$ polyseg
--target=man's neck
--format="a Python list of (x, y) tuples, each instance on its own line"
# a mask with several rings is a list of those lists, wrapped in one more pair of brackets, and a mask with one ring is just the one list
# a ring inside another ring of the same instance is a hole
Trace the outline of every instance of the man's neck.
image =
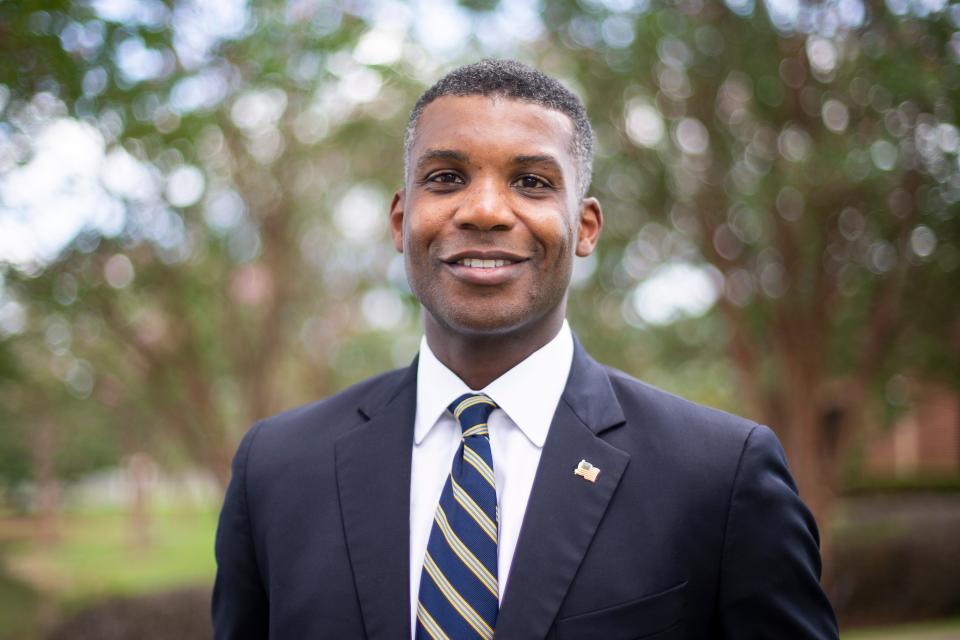
[(564, 316), (562, 312), (548, 322), (541, 323), (530, 329), (498, 334), (478, 334), (462, 335), (440, 325), (430, 316), (429, 312), (424, 311), (424, 326), (427, 342), (437, 359), (464, 381), (470, 389), (480, 390), (517, 365), (552, 340), (559, 332), (563, 324)]

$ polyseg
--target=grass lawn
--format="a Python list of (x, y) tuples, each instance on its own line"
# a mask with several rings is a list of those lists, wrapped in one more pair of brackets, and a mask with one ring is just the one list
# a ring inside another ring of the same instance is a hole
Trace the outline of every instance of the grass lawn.
[(54, 544), (39, 542), (23, 524), (0, 519), (0, 585), (0, 640), (35, 637), (41, 609), (48, 617), (51, 611), (70, 612), (105, 597), (144, 594), (183, 586), (212, 584), (215, 568), (213, 550), (217, 508), (193, 508), (157, 510), (151, 516), (150, 545), (134, 545), (127, 513), (115, 510), (64, 514), (61, 519), (59, 541)]
[(0, 640), (30, 640), (35, 637), (36, 622), (39, 617), (40, 600), (38, 594), (26, 584), (15, 579), (4, 571), (0, 564), (0, 618), (3, 622), (0, 626)]
[(960, 640), (960, 619), (949, 620), (870, 630), (860, 630), (842, 633), (842, 640)]
[(217, 511), (212, 509), (174, 509), (154, 512), (149, 530), (150, 544), (142, 546), (133, 543), (127, 513), (108, 511), (64, 515), (61, 524), (61, 538), (58, 544), (49, 545), (28, 538), (14, 542), (7, 549), (8, 564), (13, 573), (42, 591), (55, 594), (61, 602), (80, 603), (110, 595), (127, 595), (150, 592), (177, 586), (211, 581), (215, 571), (213, 548)]

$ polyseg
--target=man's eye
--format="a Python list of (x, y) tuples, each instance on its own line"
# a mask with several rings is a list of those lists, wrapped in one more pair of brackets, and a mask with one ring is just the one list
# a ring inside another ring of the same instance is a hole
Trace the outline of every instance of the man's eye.
[(537, 189), (548, 188), (551, 186), (545, 181), (533, 175), (525, 175), (518, 178), (515, 182), (515, 186), (526, 189)]
[(463, 178), (456, 173), (448, 172), (441, 172), (428, 177), (427, 182), (446, 184), (463, 184), (464, 182)]

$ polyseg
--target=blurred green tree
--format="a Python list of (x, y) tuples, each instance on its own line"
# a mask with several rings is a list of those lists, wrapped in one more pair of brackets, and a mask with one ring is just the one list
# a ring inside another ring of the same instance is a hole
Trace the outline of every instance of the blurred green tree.
[[(743, 411), (779, 431), (805, 500), (822, 517), (848, 469), (851, 447), (862, 442), (862, 426), (876, 422), (878, 407), (902, 401), (895, 389), (898, 374), (946, 380), (955, 388), (960, 380), (960, 306), (957, 204), (960, 198), (956, 112), (960, 74), (956, 65), (959, 11), (923, 3), (801, 3), (794, 5), (688, 1), (649, 11), (645, 6), (617, 12), (610, 3), (552, 5), (546, 17), (555, 45), (571, 48), (564, 65), (584, 89), (595, 121), (614, 123), (601, 129), (596, 190), (612, 215), (631, 222), (605, 238), (601, 287), (590, 290), (588, 309), (600, 308), (636, 286), (626, 320), (643, 325), (645, 282), (671, 263), (700, 265), (720, 285), (712, 331), (696, 337), (712, 354), (719, 343), (731, 365)], [(614, 340), (607, 360), (618, 359)]]
[[(8, 271), (7, 293), (38, 326), (9, 340), (36, 371), (54, 369), (72, 394), (100, 407), (95, 421), (114, 425), (117, 440), (130, 452), (145, 448), (160, 452), (171, 439), (186, 456), (225, 482), (240, 427), (284, 407), (323, 395), (381, 367), (391, 348), (386, 329), (413, 330), (409, 301), (383, 280), (393, 254), (383, 241), (388, 190), (403, 172), (398, 163), (405, 105), (415, 83), (400, 73), (371, 69), (349, 56), (366, 24), (361, 18), (319, 4), (302, 12), (278, 2), (224, 16), (196, 2), (172, 7), (146, 2), (124, 4), (32, 3), (0, 7), (10, 37), (3, 40), (3, 81), (9, 102), (3, 115), (9, 140), (23, 144), (21, 159), (7, 167), (10, 175), (41, 162), (42, 137), (51, 130), (86, 136), (104, 151), (93, 206), (117, 209), (118, 228), (106, 230), (93, 224), (53, 256), (32, 256)], [(220, 32), (197, 22), (218, 18)], [(6, 215), (31, 215), (30, 203)], [(400, 355), (411, 357), (416, 343), (408, 341)], [(70, 204), (82, 209), (82, 195)], [(374, 331), (358, 332), (365, 322)]]
[[(593, 190), (605, 205), (608, 225), (598, 256), (578, 266), (570, 317), (590, 349), (603, 360), (702, 401), (745, 412), (779, 430), (806, 501), (824, 515), (864, 424), (903, 399), (898, 376), (939, 377), (956, 386), (958, 378), (957, 205), (960, 195), (956, 114), (960, 10), (909, 0), (881, 4), (844, 0), (816, 3), (573, 1), (443, 4), (428, 16), (399, 3), (125, 1), (41, 2), (0, 3), (0, 221), (22, 219), (64, 206), (62, 226), (82, 218), (86, 228), (61, 247), (6, 245), (5, 342), (27, 373), (0, 394), (30, 396), (28, 382), (54, 377), (42, 405), (57, 423), (99, 439), (106, 429), (116, 434), (117, 451), (175, 451), (224, 480), (240, 428), (276, 410), (323, 395), (411, 356), (416, 348), (416, 309), (384, 231), (389, 195), (401, 182), (402, 127), (416, 95), (448, 66), (483, 55), (520, 57), (570, 82), (586, 100), (600, 140)], [(63, 197), (28, 198), (52, 150), (87, 188), (45, 175)], [(36, 417), (27, 410), (13, 419), (27, 433)], [(67, 143), (85, 140), (95, 151), (85, 157)]]

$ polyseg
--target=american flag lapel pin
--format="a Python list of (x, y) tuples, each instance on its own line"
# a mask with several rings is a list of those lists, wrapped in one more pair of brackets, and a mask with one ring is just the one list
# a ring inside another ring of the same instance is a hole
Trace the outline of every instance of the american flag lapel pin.
[(581, 477), (590, 482), (595, 482), (600, 471), (598, 467), (593, 466), (590, 462), (582, 459), (574, 470), (574, 474)]

